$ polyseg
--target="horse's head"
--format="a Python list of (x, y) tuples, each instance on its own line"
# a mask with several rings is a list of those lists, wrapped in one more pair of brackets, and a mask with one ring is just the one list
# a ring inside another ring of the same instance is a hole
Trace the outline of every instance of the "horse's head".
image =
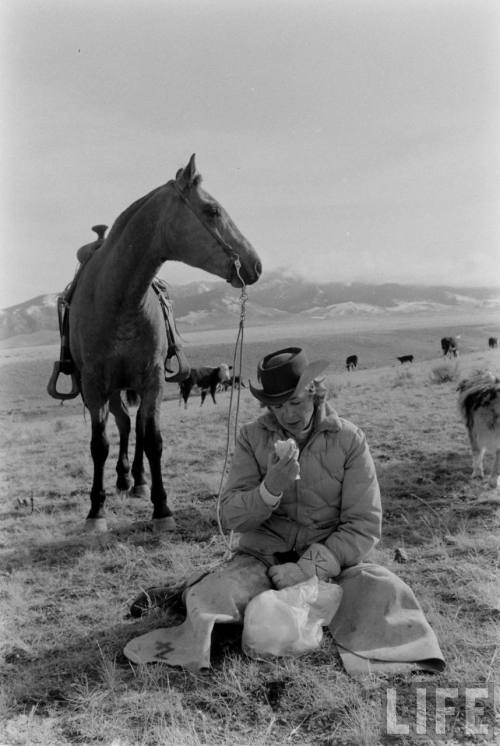
[(194, 153), (186, 166), (178, 171), (174, 180), (168, 182), (174, 193), (176, 209), (170, 224), (173, 237), (168, 241), (170, 253), (168, 257), (205, 270), (223, 278), (235, 287), (253, 284), (258, 280), (262, 269), (261, 262), (255, 250), (239, 230), (223, 206), (201, 187), (201, 175), (197, 172)]

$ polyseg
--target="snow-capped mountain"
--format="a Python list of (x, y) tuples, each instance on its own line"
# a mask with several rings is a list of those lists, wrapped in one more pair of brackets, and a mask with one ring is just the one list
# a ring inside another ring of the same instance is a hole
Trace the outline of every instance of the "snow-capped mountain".
[[(246, 319), (249, 324), (262, 324), (298, 319), (320, 320), (352, 316), (373, 316), (383, 314), (439, 313), (444, 310), (467, 308), (500, 309), (500, 288), (461, 288), (434, 286), (388, 284), (338, 283), (320, 284), (279, 272), (269, 272), (254, 285), (247, 289)], [(170, 295), (174, 305), (174, 311), (180, 331), (234, 326), (240, 315), (240, 292), (221, 280), (209, 280), (201, 282), (192, 282), (186, 285), (170, 286)], [(57, 340), (58, 324), (56, 306), (57, 294), (45, 294), (0, 311), (0, 339), (44, 331), (54, 333)]]

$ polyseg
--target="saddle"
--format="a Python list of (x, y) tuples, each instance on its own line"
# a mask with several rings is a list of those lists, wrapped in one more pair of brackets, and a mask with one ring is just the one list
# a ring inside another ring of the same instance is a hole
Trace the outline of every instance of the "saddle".
[[(168, 377), (164, 375), (167, 382), (181, 381), (186, 379), (190, 373), (190, 367), (188, 362), (182, 351), (182, 346), (180, 343), (180, 336), (176, 326), (173, 310), (173, 304), (169, 298), (167, 284), (159, 278), (155, 277), (150, 285), (158, 298), (162, 311), (164, 319), (168, 345), (167, 355), (165, 361), (165, 371), (175, 375)], [(176, 374), (169, 366), (169, 360), (174, 357), (177, 358), (179, 369)]]
[[(65, 400), (74, 398), (80, 394), (81, 390), (80, 378), (72, 359), (69, 344), (69, 306), (83, 268), (94, 254), (100, 247), (104, 241), (106, 231), (108, 226), (99, 223), (91, 228), (98, 236), (97, 240), (81, 247), (77, 252), (77, 257), (80, 263), (73, 279), (57, 299), (57, 308), (60, 337), (60, 358), (54, 364), (52, 373), (47, 386), (47, 391), (54, 399)], [(60, 375), (69, 375), (71, 379), (71, 388), (69, 392), (58, 390), (57, 382)]]
[[(81, 273), (84, 267), (105, 240), (106, 225), (96, 225), (91, 228), (98, 236), (97, 240), (81, 247), (77, 253), (77, 257), (81, 263), (76, 272), (74, 278), (57, 299), (57, 308), (60, 337), (60, 359), (54, 363), (53, 370), (47, 386), (47, 391), (51, 397), (60, 400), (67, 400), (77, 397), (81, 392), (81, 383), (79, 374), (72, 358), (69, 343), (69, 307)], [(184, 380), (189, 374), (189, 364), (183, 353), (179, 335), (175, 322), (172, 303), (169, 298), (166, 283), (158, 278), (154, 278), (151, 286), (158, 298), (164, 318), (168, 344), (168, 349), (165, 361), (165, 371), (175, 374), (169, 377), (165, 376), (165, 380), (170, 382)], [(60, 375), (67, 375), (71, 377), (71, 387), (69, 391), (58, 390), (57, 383)], [(176, 374), (169, 366), (169, 361), (173, 356), (177, 358), (179, 368)]]

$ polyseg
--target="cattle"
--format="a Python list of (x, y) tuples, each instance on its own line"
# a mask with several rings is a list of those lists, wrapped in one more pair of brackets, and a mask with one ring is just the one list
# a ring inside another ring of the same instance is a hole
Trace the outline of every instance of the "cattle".
[(494, 488), (498, 486), (500, 473), (500, 379), (488, 371), (479, 371), (459, 383), (457, 389), (459, 393), (458, 404), (460, 413), (468, 433), (472, 454), (472, 477), (483, 478), (484, 474), (483, 463), (484, 454), (488, 452), (494, 454), (495, 458), (489, 480), (489, 486)]
[(397, 357), (397, 358), (401, 364), (408, 363), (413, 363), (414, 359), (414, 355), (412, 354), (408, 354), (401, 356)]
[(490, 349), (492, 349), (497, 348), (498, 344), (498, 339), (495, 337), (489, 337), (488, 341), (488, 345)]
[(235, 376), (230, 378), (230, 380), (225, 381), (220, 384), (221, 390), (226, 391), (232, 387), (239, 389), (242, 388), (247, 388), (239, 375), (235, 375)]
[(356, 355), (351, 355), (346, 358), (346, 363), (345, 363), (347, 371), (349, 371), (353, 370), (357, 367), (358, 363), (358, 356)]
[(216, 367), (209, 367), (191, 368), (189, 376), (179, 384), (180, 392), (179, 404), (183, 399), (186, 410), (189, 397), (194, 386), (197, 386), (201, 393), (201, 400), (200, 407), (204, 402), (207, 394), (209, 392), (215, 405), (216, 403), (215, 396), (217, 385), (229, 381), (231, 377), (230, 370), (233, 367), (223, 363)]
[(444, 357), (457, 357), (458, 352), (456, 338), (449, 336), (451, 337), (443, 337), (441, 340), (441, 346)]

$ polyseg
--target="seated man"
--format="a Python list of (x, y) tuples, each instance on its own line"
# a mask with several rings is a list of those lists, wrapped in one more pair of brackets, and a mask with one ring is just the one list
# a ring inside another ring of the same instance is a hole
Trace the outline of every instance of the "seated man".
[[(258, 366), (261, 389), (250, 384), (250, 391), (267, 409), (266, 413), (241, 430), (221, 503), (222, 520), (226, 527), (240, 532), (239, 550), (252, 555), (265, 563), (274, 586), (279, 589), (301, 582), (315, 574), (321, 579), (335, 578), (343, 569), (364, 560), (379, 540), (381, 531), (381, 511), (380, 494), (375, 469), (364, 434), (358, 427), (340, 418), (325, 400), (326, 389), (314, 378), (328, 365), (328, 361), (318, 361), (309, 365), (303, 350), (291, 347), (266, 356)], [(297, 446), (280, 459), (275, 450), (276, 441), (291, 438)], [(284, 558), (294, 560), (282, 563)]]
[[(415, 610), (416, 624), (414, 638), (425, 638), (423, 651), (413, 650), (409, 660), (440, 657), (439, 648), (410, 589), (390, 572), (377, 565), (363, 564), (379, 540), (381, 532), (381, 498), (375, 468), (364, 434), (357, 426), (338, 416), (326, 400), (326, 390), (318, 376), (329, 364), (323, 360), (309, 363), (302, 349), (291, 346), (265, 356), (258, 365), (258, 386), (249, 384), (251, 393), (267, 410), (253, 422), (242, 427), (238, 437), (229, 475), (221, 497), (220, 511), (223, 527), (240, 532), (235, 554), (230, 560), (188, 587), (184, 594), (187, 613), (186, 621), (177, 627), (156, 630), (131, 641), (124, 652), (134, 662), (162, 661), (196, 669), (210, 666), (210, 637), (214, 622), (242, 622), (246, 606), (255, 595), (270, 588), (283, 589), (312, 577), (340, 583), (354, 581), (353, 589), (343, 587), (347, 608), (343, 602), (332, 623), (339, 619), (347, 640), (357, 625), (361, 632), (361, 646), (365, 649), (365, 626), (373, 627), (370, 616), (358, 610), (365, 591), (378, 597), (381, 581), (397, 605), (404, 596), (403, 635), (410, 628), (407, 608)], [(376, 644), (386, 636), (387, 626), (383, 624)], [(381, 617), (387, 607), (386, 598), (381, 598)], [(361, 568), (376, 568), (363, 578)], [(399, 583), (406, 589), (403, 594), (392, 588)], [(377, 604), (371, 603), (373, 613), (380, 613)], [(343, 632), (340, 628), (337, 640), (342, 645)]]

